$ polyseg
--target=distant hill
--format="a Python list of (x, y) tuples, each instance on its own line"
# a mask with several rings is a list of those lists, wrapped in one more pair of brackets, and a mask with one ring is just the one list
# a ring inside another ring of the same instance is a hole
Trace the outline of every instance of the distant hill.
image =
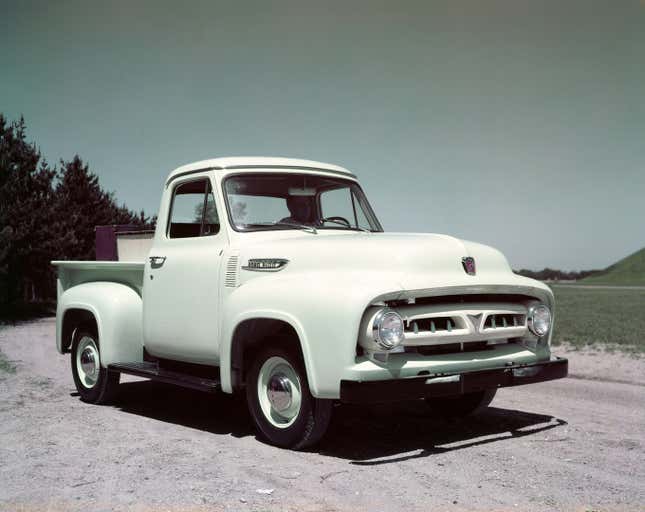
[(527, 269), (514, 270), (515, 273), (523, 276), (542, 281), (579, 281), (591, 275), (602, 272), (604, 271), (599, 270), (567, 271), (548, 268), (536, 271)]
[(645, 246), (644, 248), (621, 260), (602, 271), (579, 281), (580, 283), (589, 284), (624, 285), (645, 285)]

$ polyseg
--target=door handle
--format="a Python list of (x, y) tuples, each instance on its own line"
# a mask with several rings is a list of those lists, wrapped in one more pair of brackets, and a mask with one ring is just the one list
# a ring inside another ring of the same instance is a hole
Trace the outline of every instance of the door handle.
[(149, 259), (151, 264), (151, 268), (156, 269), (162, 267), (166, 260), (166, 256), (150, 256)]

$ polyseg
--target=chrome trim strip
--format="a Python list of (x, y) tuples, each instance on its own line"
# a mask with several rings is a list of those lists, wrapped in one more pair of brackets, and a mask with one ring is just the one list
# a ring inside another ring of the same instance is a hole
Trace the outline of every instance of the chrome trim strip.
[(466, 285), (464, 286), (451, 286), (403, 290), (396, 291), (375, 297), (372, 301), (387, 300), (401, 300), (409, 298), (430, 297), (436, 297), (452, 295), (493, 294), (525, 295), (534, 298), (545, 298), (547, 303), (551, 302), (549, 292), (540, 288), (521, 285)]
[(430, 378), (426, 379), (425, 383), (426, 385), (435, 384), (447, 383), (454, 382), (458, 382), (462, 379), (460, 374), (450, 376)]

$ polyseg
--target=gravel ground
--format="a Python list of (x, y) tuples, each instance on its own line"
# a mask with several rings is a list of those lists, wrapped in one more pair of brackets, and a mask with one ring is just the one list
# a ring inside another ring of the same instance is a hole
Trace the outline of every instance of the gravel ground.
[(573, 378), (500, 391), (491, 408), (477, 418), (466, 421), (441, 421), (430, 418), (419, 403), (382, 407), (336, 407), (329, 434), (314, 452), (291, 452), (267, 446), (255, 438), (243, 399), (224, 395), (212, 396), (155, 383), (131, 379), (122, 385), (121, 399), (116, 406), (94, 406), (82, 403), (76, 395), (67, 357), (55, 353), (54, 319), (46, 319), (0, 329), (0, 349), (15, 366), (17, 372), (0, 375), (0, 510), (171, 510), (382, 511), (407, 510), (645, 510), (645, 361), (613, 354), (570, 352)]

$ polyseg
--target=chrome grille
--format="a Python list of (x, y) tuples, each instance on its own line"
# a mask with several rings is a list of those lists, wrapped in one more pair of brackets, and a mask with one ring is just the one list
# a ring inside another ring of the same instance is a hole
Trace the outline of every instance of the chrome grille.
[(469, 304), (403, 305), (395, 308), (404, 319), (405, 338), (404, 345), (413, 346), (476, 342), (521, 337), (526, 334), (526, 307), (520, 304), (500, 303), (473, 303)]
[(484, 331), (491, 329), (505, 328), (510, 327), (522, 327), (526, 325), (526, 316), (522, 314), (513, 314), (503, 313), (501, 314), (489, 314), (484, 321), (483, 326)]
[(461, 323), (459, 318), (449, 317), (434, 317), (430, 318), (421, 318), (408, 322), (405, 327), (405, 332), (411, 332), (418, 334), (421, 332), (429, 332), (433, 333), (445, 331), (446, 332), (452, 332), (454, 328), (459, 328)]

